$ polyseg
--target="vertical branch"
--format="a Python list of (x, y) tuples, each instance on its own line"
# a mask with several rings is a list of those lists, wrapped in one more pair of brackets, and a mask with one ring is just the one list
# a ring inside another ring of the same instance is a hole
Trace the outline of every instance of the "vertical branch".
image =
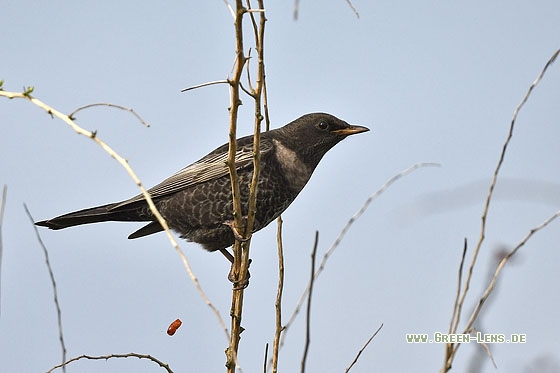
[[(232, 78), (228, 80), (230, 87), (230, 105), (229, 110), (230, 116), (229, 139), (228, 166), (230, 175), (233, 198), (233, 212), (234, 220), (232, 227), (238, 232), (242, 231), (243, 224), (240, 194), (240, 189), (236, 166), (237, 139), (236, 141), (237, 122), (239, 107), (242, 103), (240, 97), (240, 81), (244, 66), (246, 62), (246, 58), (244, 54), (242, 22), (243, 16), (246, 11), (242, 4), (242, 0), (236, 0), (235, 19), (234, 23), (236, 38), (236, 61), (234, 73)], [(238, 240), (234, 247), (234, 258), (241, 259), (241, 246)], [(238, 277), (240, 261), (234, 260), (235, 273)]]
[[(464, 242), (464, 246), (461, 259), (459, 266), (458, 273), (458, 280), (456, 292), (450, 324), (448, 330), (448, 334), (455, 334), (457, 329), (459, 320), (457, 316), (458, 309), (461, 292), (463, 271), (467, 250), (467, 239), (465, 238)], [(446, 362), (453, 354), (455, 343), (447, 343), (445, 347), (445, 354)]]
[(244, 288), (248, 285), (250, 259), (249, 258), (249, 251), (257, 207), (257, 188), (260, 171), (260, 141), (261, 123), (263, 119), (261, 112), (262, 103), (261, 99), (264, 85), (264, 55), (263, 50), (265, 15), (264, 17), (263, 1), (259, 0), (260, 9), (255, 12), (260, 13), (260, 21), (258, 26), (252, 11), (249, 12), (255, 34), (255, 42), (258, 55), (257, 76), (256, 87), (252, 88), (249, 80), (250, 92), (247, 93), (254, 99), (255, 119), (253, 146), (253, 173), (249, 190), (249, 197), (246, 221), (244, 221), (239, 181), (235, 161), (235, 156), (237, 149), (237, 116), (241, 102), (239, 95), (240, 81), (247, 58), (244, 53), (243, 46), (243, 15), (251, 9), (251, 3), (247, 0), (248, 9), (243, 6), (243, 0), (236, 0), (235, 9), (236, 64), (233, 78), (229, 80), (231, 96), (228, 165), (230, 174), (233, 198), (233, 212), (234, 220), (232, 226), (235, 232), (243, 234), (243, 242), (236, 239), (233, 249), (233, 263), (230, 275), (234, 283), (231, 306), (231, 336), (229, 345), (226, 351), (228, 372), (234, 372), (237, 364), (237, 353), (239, 346), (240, 335), (243, 330), (241, 324)]
[(462, 307), (466, 296), (468, 292), (472, 275), (478, 256), (480, 249), (485, 238), (486, 226), (486, 222), (492, 197), (501, 167), (504, 161), (509, 144), (512, 138), (515, 125), (518, 114), (521, 109), (527, 101), (532, 91), (540, 81), (548, 68), (556, 59), (560, 52), (558, 49), (547, 62), (539, 75), (529, 88), (526, 94), (519, 105), (515, 109), (510, 125), (509, 131), (506, 139), (502, 147), (498, 162), (493, 174), (492, 180), (490, 185), (481, 219), (481, 227), (479, 239), (474, 251), (466, 280), (464, 286), (461, 297), (458, 304), (457, 313), (457, 320), (459, 320), (461, 316)]
[[(257, 69), (257, 82), (255, 90), (253, 92), (253, 96), (255, 100), (255, 112), (256, 118), (260, 123), (263, 119), (261, 112), (261, 97), (262, 99), (262, 105), (264, 112), (265, 126), (266, 124), (266, 131), (270, 130), (269, 129), (268, 100), (266, 87), (264, 57), (264, 37), (266, 18), (264, 8), (264, 0), (258, 0), (259, 11), (260, 15), (258, 27), (253, 13), (250, 13), (252, 23), (255, 37), (258, 62)], [(250, 7), (250, 0), (247, 1)]]
[(307, 357), (310, 343), (310, 326), (311, 302), (314, 283), (315, 275), (315, 263), (316, 253), (318, 245), (319, 232), (317, 230), (315, 236), (315, 241), (311, 256), (311, 275), (309, 285), (308, 300), (307, 304), (306, 317), (306, 339), (305, 343), (304, 354), (301, 363), (301, 372), (304, 373), (305, 372), (306, 364)]
[[(461, 294), (456, 306), (453, 311), (454, 315), (453, 328), (456, 330), (458, 324), (461, 319), (463, 304), (468, 293), (473, 273), (482, 244), (485, 238), (486, 226), (486, 222), (495, 186), (497, 182), (499, 173), (507, 152), (508, 147), (512, 138), (517, 118), (520, 111), (526, 103), (532, 92), (542, 79), (547, 70), (555, 61), (560, 54), (560, 49), (555, 51), (546, 63), (537, 78), (533, 81), (525, 95), (519, 104), (515, 109), (511, 121), (507, 137), (502, 147), (498, 162), (494, 171), (492, 179), (486, 199), (484, 209), (481, 218), (481, 226), (480, 235), (474, 251)], [(460, 343), (452, 345), (446, 345), (444, 365), (440, 372), (446, 372), (450, 370), (456, 353)], [(493, 288), (493, 283), (487, 294), (481, 298), (479, 303), (468, 322), (464, 332), (469, 331), (478, 314), (485, 300)], [(497, 276), (507, 259), (500, 264)]]
[[(258, 27), (252, 11), (250, 15), (255, 35), (255, 41), (258, 54), (258, 61), (256, 87), (249, 92), (254, 101), (255, 119), (253, 145), (253, 172), (249, 190), (249, 197), (246, 221), (244, 219), (240, 196), (240, 187), (236, 169), (235, 156), (237, 150), (236, 133), (238, 110), (241, 103), (239, 95), (240, 81), (247, 58), (244, 53), (242, 23), (244, 14), (248, 11), (243, 5), (242, 0), (236, 0), (235, 18), (236, 50), (236, 64), (233, 78), (229, 80), (231, 96), (228, 164), (232, 186), (234, 222), (232, 226), (235, 231), (243, 234), (244, 241), (236, 240), (233, 250), (234, 262), (232, 266), (231, 277), (234, 283), (231, 312), (232, 322), (232, 330), (229, 347), (226, 352), (228, 372), (234, 372), (237, 362), (237, 353), (242, 329), (241, 324), (244, 289), (247, 285), (248, 277), (250, 240), (256, 216), (258, 185), (260, 170), (260, 140), (261, 124), (263, 117), (261, 110), (262, 103), (261, 99), (264, 85), (264, 60), (263, 47), (265, 18), (262, 0), (258, 1), (261, 9), (257, 10), (260, 15), (260, 21)], [(250, 2), (247, 0), (247, 7), (251, 8)]]
[(458, 281), (455, 299), (453, 308), (452, 315), (448, 331), (448, 334), (454, 334), (456, 331), (458, 326), (457, 311), (461, 291), (463, 270), (465, 260), (467, 251), (467, 240), (465, 237), (464, 242), (464, 246), (460, 263), (458, 271)]
[[(236, 38), (236, 63), (233, 78), (229, 80), (231, 101), (229, 110), (230, 116), (228, 166), (230, 175), (233, 199), (233, 215), (232, 230), (240, 232), (243, 225), (239, 182), (236, 167), (236, 161), (235, 157), (237, 149), (236, 131), (239, 106), (241, 105), (240, 95), (240, 81), (244, 66), (246, 62), (246, 58), (244, 54), (242, 20), (246, 9), (243, 7), (242, 0), (236, 0), (234, 25)], [(243, 287), (238, 285), (240, 280), (243, 276), (241, 272), (242, 250), (240, 241), (236, 239), (233, 248), (233, 252), (234, 260), (232, 264), (231, 279), (234, 283), (234, 287), (232, 297), (232, 304), (230, 313), (231, 317), (231, 334), (228, 348), (226, 350), (226, 366), (228, 372), (234, 373), (237, 363), (237, 354), (239, 343), (240, 335), (242, 331), (241, 324), (243, 297), (244, 291)]]
[(266, 343), (265, 348), (265, 353), (263, 363), (263, 373), (266, 373), (267, 371), (267, 367), (268, 351), (269, 345), (270, 344)]
[(282, 218), (278, 217), (277, 243), (278, 249), (278, 286), (277, 295), (275, 303), (276, 315), (276, 324), (273, 348), (272, 365), (272, 372), (277, 373), (278, 357), (279, 353), (280, 337), (283, 330), (281, 314), (281, 307), (283, 290), (284, 278), (283, 246), (282, 241)]
[[(255, 88), (251, 91), (251, 95), (254, 101), (254, 113), (255, 117), (254, 122), (253, 157), (253, 173), (250, 188), (250, 192), (248, 213), (245, 237), (250, 237), (251, 235), (256, 213), (256, 199), (258, 191), (257, 188), (260, 171), (260, 140), (261, 124), (263, 117), (261, 109), (262, 103), (262, 95), (265, 77), (264, 68), (264, 29), (266, 20), (263, 7), (264, 7), (263, 0), (259, 0), (258, 2), (261, 9), (259, 25), (257, 26), (253, 12), (250, 13), (252, 23), (255, 35), (255, 40), (258, 59), (257, 70), (257, 75)], [(248, 7), (251, 7), (249, 0), (247, 0)], [(246, 251), (248, 253), (248, 247)]]
[[(62, 353), (62, 364), (66, 364), (66, 349), (63, 335), (62, 322), (61, 310), (60, 305), (58, 300), (58, 296), (56, 283), (53, 271), (51, 266), (47, 249), (43, 242), (41, 237), (37, 228), (34, 224), (34, 220), (26, 204), (24, 204), (24, 208), (26, 213), (30, 220), (35, 232), (38, 241), (43, 250), (45, 256), (45, 260), (52, 286), (53, 292), (54, 301), (57, 313), (57, 317), (59, 333), (59, 339), (61, 347)], [(66, 366), (62, 365), (63, 372), (66, 372)]]

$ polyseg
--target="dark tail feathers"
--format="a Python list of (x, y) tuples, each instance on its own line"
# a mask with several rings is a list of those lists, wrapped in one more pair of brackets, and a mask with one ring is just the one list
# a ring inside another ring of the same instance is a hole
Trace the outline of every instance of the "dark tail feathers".
[(90, 208), (66, 214), (47, 220), (36, 222), (35, 225), (47, 227), (54, 230), (62, 229), (73, 226), (108, 221), (148, 221), (152, 220), (148, 216), (139, 213), (141, 209), (139, 206), (128, 206), (121, 208), (114, 208), (122, 203), (115, 203), (106, 205)]

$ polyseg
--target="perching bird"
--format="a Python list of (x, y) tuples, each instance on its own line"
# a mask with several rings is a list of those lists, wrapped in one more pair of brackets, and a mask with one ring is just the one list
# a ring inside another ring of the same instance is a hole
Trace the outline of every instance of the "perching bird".
[[(266, 226), (286, 210), (307, 183), (322, 157), (336, 144), (350, 135), (368, 131), (366, 127), (349, 124), (331, 115), (323, 113), (311, 113), (303, 116), (280, 128), (261, 133), (260, 139), (260, 173), (257, 191), (256, 213), (253, 231), (258, 231)], [(179, 233), (181, 238), (201, 244), (208, 251), (222, 250), (234, 244), (235, 238), (232, 230), (233, 210), (231, 181), (226, 161), (228, 157), (228, 144), (225, 144), (147, 191), (171, 229)], [(139, 195), (124, 201), (76, 211), (34, 224), (57, 230), (77, 225), (108, 221), (146, 221), (150, 223), (130, 235), (130, 239), (146, 236), (163, 230), (151, 212), (143, 196)], [(249, 191), (253, 170), (253, 135), (237, 139), (236, 167), (240, 183), (242, 215), (247, 216)]]

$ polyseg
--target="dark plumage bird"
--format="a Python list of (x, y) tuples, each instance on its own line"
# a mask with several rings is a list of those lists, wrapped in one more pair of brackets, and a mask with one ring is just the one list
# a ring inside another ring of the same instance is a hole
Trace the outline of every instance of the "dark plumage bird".
[[(336, 144), (350, 135), (368, 131), (366, 127), (351, 125), (331, 115), (323, 113), (314, 113), (305, 115), (282, 127), (261, 134), (261, 165), (257, 195), (257, 209), (253, 231), (259, 231), (280, 215), (290, 205), (306, 184), (322, 157)], [(225, 144), (147, 191), (171, 229), (179, 233), (180, 237), (200, 244), (208, 251), (222, 250), (233, 244), (235, 239), (230, 226), (233, 220), (231, 182), (226, 162), (228, 155), (228, 144)], [(130, 235), (130, 239), (149, 235), (163, 230), (161, 225), (156, 221), (142, 195), (138, 195), (127, 200), (65, 214), (36, 224), (57, 230), (77, 225), (108, 221), (146, 221), (150, 223)], [(236, 165), (240, 184), (242, 210), (243, 216), (247, 216), (250, 183), (253, 171), (253, 135), (237, 139)]]

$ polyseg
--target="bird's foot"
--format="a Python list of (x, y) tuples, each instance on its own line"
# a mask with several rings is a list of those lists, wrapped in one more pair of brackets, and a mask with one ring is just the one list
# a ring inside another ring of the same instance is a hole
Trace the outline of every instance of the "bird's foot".
[(233, 284), (233, 289), (234, 291), (238, 290), (242, 290), (248, 287), (249, 285), (249, 277), (248, 277), (241, 282), (238, 282)]
[(241, 242), (245, 242), (249, 241), (251, 237), (244, 237), (238, 230), (235, 226), (233, 222), (234, 221), (229, 221), (222, 223), (227, 226), (231, 229), (231, 230), (236, 240)]
[[(232, 262), (231, 268), (228, 275), (228, 280), (233, 283), (233, 290), (239, 290), (247, 288), (249, 284), (249, 280), (251, 276), (249, 271), (248, 269), (245, 277), (240, 279), (240, 275), (237, 273), (238, 269)], [(249, 267), (250, 265), (252, 261), (253, 260), (249, 259)]]

